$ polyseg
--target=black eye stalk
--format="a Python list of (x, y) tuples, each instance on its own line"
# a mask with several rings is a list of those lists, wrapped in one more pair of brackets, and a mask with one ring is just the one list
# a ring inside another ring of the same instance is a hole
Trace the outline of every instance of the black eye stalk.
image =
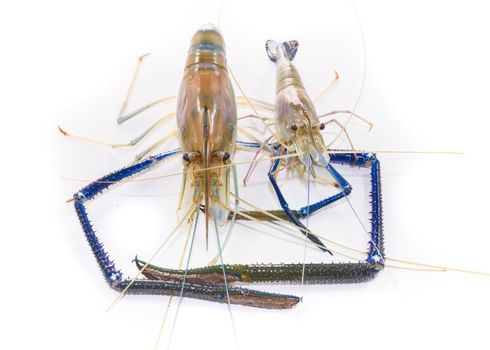
[(186, 163), (190, 163), (193, 160), (197, 158), (200, 158), (200, 153), (198, 152), (187, 152), (183, 154), (182, 158)]
[(230, 160), (231, 156), (229, 152), (223, 151), (217, 151), (213, 152), (213, 157), (215, 157), (222, 160), (225, 163)]
[(290, 128), (292, 129), (290, 130), (297, 131), (298, 127), (295, 123), (292, 123)]
[[(182, 158), (186, 163), (190, 163), (193, 159), (200, 158), (200, 153), (198, 152), (189, 152), (183, 154)], [(230, 160), (231, 156), (229, 152), (217, 151), (218, 152), (213, 152), (213, 155), (217, 157), (222, 159), (223, 162), (226, 162)]]
[(231, 157), (229, 152), (225, 152), (223, 156), (223, 161), (225, 162), (229, 160), (230, 158)]
[(320, 123), (319, 128), (320, 130), (324, 130), (325, 128), (325, 123)]

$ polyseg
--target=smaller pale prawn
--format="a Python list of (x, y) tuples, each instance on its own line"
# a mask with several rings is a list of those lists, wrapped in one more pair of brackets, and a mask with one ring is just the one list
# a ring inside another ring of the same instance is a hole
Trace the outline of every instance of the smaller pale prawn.
[[(270, 153), (276, 156), (287, 153), (290, 157), (274, 161), (269, 173), (269, 178), (286, 217), (304, 233), (307, 229), (299, 219), (305, 218), (315, 211), (325, 207), (341, 198), (348, 196), (352, 189), (350, 185), (334, 168), (330, 163), (330, 155), (321, 133), (329, 123), (336, 123), (346, 135), (353, 150), (353, 146), (349, 136), (341, 124), (334, 119), (322, 123), (319, 118), (338, 113), (342, 113), (350, 111), (335, 111), (319, 116), (316, 111), (314, 104), (307, 92), (298, 71), (292, 62), (298, 50), (298, 42), (294, 40), (280, 43), (269, 39), (265, 45), (268, 56), (276, 67), (276, 97), (275, 106), (263, 101), (252, 99), (245, 100), (239, 99), (241, 103), (249, 102), (267, 110), (274, 112), (274, 119), (275, 131), (268, 130), (273, 134), (259, 148), (256, 158), (260, 150), (267, 148)], [(306, 169), (315, 179), (318, 171), (326, 172), (325, 176), (330, 177), (327, 182), (339, 188), (341, 192), (325, 199), (320, 202), (301, 208), (299, 214), (290, 209), (275, 179), (275, 175), (281, 163), (285, 163), (285, 168), (296, 169), (303, 175)], [(328, 251), (320, 240), (312, 234), (306, 236), (323, 250)], [(253, 163), (243, 181), (246, 182), (254, 165)], [(353, 113), (353, 114), (366, 122), (371, 126), (369, 122)], [(353, 156), (356, 160), (359, 156), (354, 152)], [(252, 116), (260, 119), (264, 121), (264, 117)]]

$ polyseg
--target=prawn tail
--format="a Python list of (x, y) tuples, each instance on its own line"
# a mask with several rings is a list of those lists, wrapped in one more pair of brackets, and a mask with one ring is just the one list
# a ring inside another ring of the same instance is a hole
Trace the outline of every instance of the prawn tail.
[(293, 60), (297, 52), (299, 44), (297, 40), (286, 41), (279, 44), (273, 40), (268, 40), (265, 45), (267, 53), (271, 61), (276, 62), (278, 58), (280, 50), (281, 50), (283, 55), (289, 59), (289, 62)]

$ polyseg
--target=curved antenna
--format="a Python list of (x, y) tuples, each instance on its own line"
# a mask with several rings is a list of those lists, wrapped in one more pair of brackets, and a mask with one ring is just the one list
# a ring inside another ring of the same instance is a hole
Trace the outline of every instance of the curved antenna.
[(205, 227), (206, 227), (205, 233), (206, 239), (206, 252), (208, 249), (208, 233), (210, 213), (210, 207), (209, 176), (209, 159), (210, 155), (209, 148), (209, 131), (210, 125), (209, 114), (207, 106), (204, 106), (203, 117), (203, 154), (202, 154), (204, 162), (204, 176), (205, 180), (204, 189), (205, 193), (204, 194), (206, 213), (205, 221), (206, 223)]
[(224, 5), (225, 0), (222, 0), (220, 7), (219, 12), (218, 18), (217, 25), (220, 30), (222, 30), (221, 23), (222, 16)]
[(239, 349), (239, 345), (237, 333), (234, 319), (231, 307), (231, 302), (228, 283), (227, 278), (226, 270), (225, 266), (222, 252), (222, 248), (219, 236), (219, 231), (215, 211), (211, 211), (213, 212), (213, 221), (216, 235), (218, 250), (220, 258), (220, 264), (223, 274), (223, 281), (226, 293), (227, 305), (228, 311), (230, 318), (234, 338), (236, 347), (236, 349)]
[[(182, 282), (179, 298), (175, 315), (170, 333), (167, 346), (167, 349), (170, 349), (171, 342), (173, 338), (174, 331), (179, 313), (180, 308), (183, 300), (183, 294), (190, 263), (190, 261), (194, 244), (197, 227), (198, 223), (199, 215), (199, 210), (196, 210), (196, 216), (194, 222), (194, 226), (188, 255), (185, 269)], [(158, 348), (158, 341), (157, 346)], [(185, 246), (184, 249), (185, 252)]]
[[(237, 195), (231, 195), (235, 198), (234, 203), (234, 209), (235, 209), (232, 213), (231, 222), (228, 228), (227, 233), (224, 239), (222, 244), (221, 249), (224, 250), (231, 236), (234, 227), (236, 222), (236, 210), (238, 210), (239, 200)], [(235, 194), (239, 194), (238, 182), (238, 178), (236, 169), (236, 165), (231, 167), (231, 172), (233, 176), (234, 188)], [(218, 264), (220, 258), (219, 251), (212, 260), (207, 265), (214, 265)]]
[(151, 108), (160, 104), (163, 104), (175, 101), (178, 98), (175, 96), (167, 96), (160, 99), (158, 99), (138, 108), (135, 110), (127, 114), (122, 116), (117, 119), (118, 124), (121, 124), (130, 119)]
[[(309, 232), (309, 219), (310, 215), (309, 214), (310, 202), (311, 180), (311, 157), (312, 156), (308, 155), (307, 174), (307, 202), (306, 206), (307, 210), (306, 222), (305, 227)], [(300, 296), (302, 297), (304, 293), (305, 276), (306, 270), (306, 261), (307, 253), (308, 239), (304, 239), (303, 254), (303, 258), (301, 275)], [(301, 304), (299, 304), (297, 316), (299, 317), (301, 310)]]
[[(358, 11), (353, 1), (354, 0), (350, 0), (351, 5), (354, 11), (355, 16), (361, 38), (363, 53), (363, 71), (360, 89), (357, 99), (352, 110), (353, 114), (357, 109), (364, 90), (366, 80), (367, 70), (367, 52), (365, 38)], [(346, 127), (350, 120), (345, 123)]]
[(334, 76), (331, 81), (326, 84), (322, 89), (313, 99), (313, 103), (315, 103), (325, 92), (329, 90), (332, 85), (339, 79), (339, 76), (337, 71), (334, 71)]
[[(343, 125), (344, 130), (346, 128), (352, 119), (359, 105), (365, 85), (367, 72), (367, 52), (364, 34), (358, 12), (353, 0), (350, 0), (350, 3), (353, 9), (361, 38), (363, 55), (363, 70), (360, 88), (358, 96), (352, 109), (349, 116)], [(330, 144), (332, 144), (338, 140), (344, 131), (342, 129), (335, 137)]]
[[(189, 226), (181, 256), (179, 261), (178, 268), (181, 269), (183, 264), (186, 250), (191, 236), (192, 231), (192, 240), (190, 250), (188, 257), (188, 262), (190, 259), (191, 255), (190, 255), (194, 241), (198, 220), (199, 213), (197, 213), (194, 224), (194, 230), (192, 225)], [(158, 349), (163, 332), (170, 309), (173, 298), (174, 296), (170, 295), (167, 303), (163, 317), (161, 322), (159, 331), (155, 345), (154, 349), (156, 350)], [(183, 285), (182, 288), (183, 288), (187, 274), (188, 268), (188, 263), (184, 275)], [(173, 327), (174, 327), (178, 313), (175, 316)], [(169, 342), (170, 342), (173, 332), (172, 332), (169, 338)], [(180, 299), (179, 301), (179, 307), (180, 305)]]

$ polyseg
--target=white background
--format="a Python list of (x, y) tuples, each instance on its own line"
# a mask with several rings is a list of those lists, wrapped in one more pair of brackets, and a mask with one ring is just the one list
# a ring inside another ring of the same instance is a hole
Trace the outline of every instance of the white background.
[[(128, 296), (108, 313), (104, 311), (117, 295), (105, 285), (86, 243), (71, 206), (63, 202), (84, 184), (61, 177), (92, 179), (127, 164), (134, 152), (119, 152), (62, 138), (55, 125), (86, 135), (116, 141), (126, 140), (148, 125), (144, 119), (131, 126), (117, 127), (115, 119), (138, 55), (151, 51), (132, 101), (133, 108), (158, 97), (177, 93), (189, 38), (202, 23), (217, 22), (221, 1), (143, 2), (103, 2), (23, 1), (0, 5), (0, 91), (2, 130), (2, 225), (1, 342), (3, 349), (63, 348), (84, 349), (153, 349), (167, 298)], [(357, 147), (370, 150), (433, 150), (465, 152), (464, 156), (380, 154), (383, 176), (385, 234), (388, 256), (490, 272), (487, 169), (490, 63), (488, 5), (477, 1), (356, 1), (367, 50), (366, 82), (357, 111), (376, 124), (371, 134), (357, 123), (351, 132)], [(232, 307), (240, 349), (295, 348), (375, 349), (427, 347), (484, 349), (489, 347), (488, 328), (490, 277), (452, 273), (428, 273), (388, 269), (367, 285), (351, 286), (273, 287), (303, 296), (301, 307), (288, 311), (270, 311), (240, 307)], [(318, 111), (353, 108), (361, 86), (363, 70), (363, 51), (354, 11), (348, 2), (226, 1), (220, 22), (226, 40), (230, 64), (246, 93), (272, 102), (274, 69), (262, 49), (266, 39), (301, 41), (296, 63), (313, 97), (337, 69), (341, 79), (318, 103)], [(170, 348), (230, 349), (234, 344), (226, 306), (184, 299)], [(98, 212), (96, 225), (124, 216), (137, 243), (139, 235), (147, 229), (149, 220), (157, 220), (156, 232), (166, 215), (144, 212), (136, 206), (120, 215), (106, 211)], [(178, 194), (178, 188), (168, 188), (163, 182), (145, 186), (146, 197), (134, 188), (121, 197), (107, 195), (115, 208), (133, 196), (136, 204), (148, 200), (165, 202), (167, 193)], [(160, 349), (167, 346), (169, 321)], [(106, 238), (117, 242), (116, 234)]]

